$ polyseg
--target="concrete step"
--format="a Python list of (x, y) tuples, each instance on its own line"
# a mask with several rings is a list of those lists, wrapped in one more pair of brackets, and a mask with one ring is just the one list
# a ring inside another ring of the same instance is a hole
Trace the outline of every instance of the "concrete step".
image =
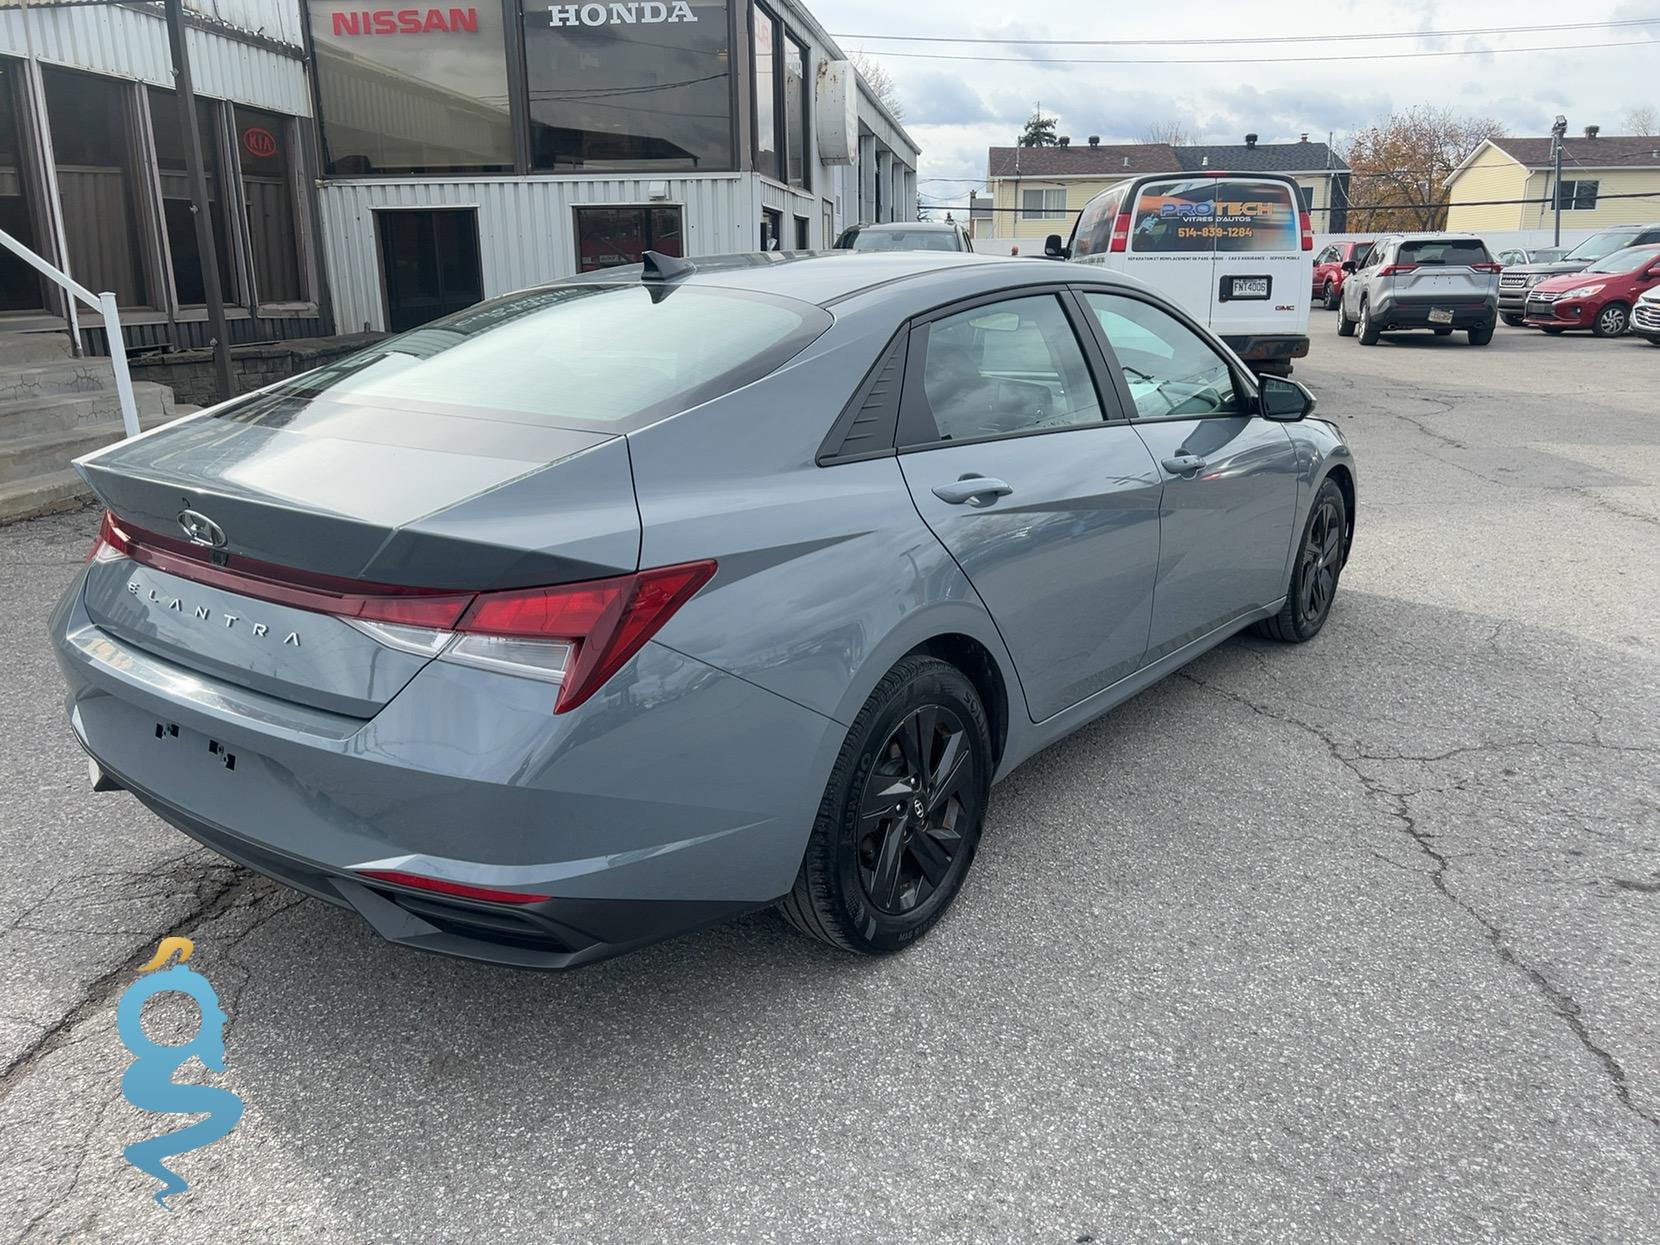
[[(66, 469), (73, 459), (121, 439), (126, 433), (120, 422), (109, 422), (0, 440), (0, 487)], [(141, 428), (153, 427), (168, 420), (172, 415), (156, 415), (141, 419)]]
[(44, 362), (0, 364), (0, 402), (114, 388), (114, 373), (110, 361), (102, 356)]
[(78, 508), (92, 502), (93, 494), (72, 467), (28, 477), (8, 484), (0, 484), (0, 524)]
[(58, 361), (72, 358), (72, 349), (68, 333), (62, 330), (46, 332), (14, 332), (0, 331), (0, 366), (21, 363)]
[[(63, 432), (122, 420), (118, 397), (113, 389), (0, 400), (0, 455), (14, 438), (54, 432)], [(141, 423), (148, 417), (167, 415), (172, 412), (171, 391), (164, 386), (150, 382), (134, 382), (133, 391)]]

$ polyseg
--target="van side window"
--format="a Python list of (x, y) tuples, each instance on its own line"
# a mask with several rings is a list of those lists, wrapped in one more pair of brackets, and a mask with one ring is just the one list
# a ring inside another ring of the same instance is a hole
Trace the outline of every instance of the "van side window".
[(1100, 324), (1126, 380), (1139, 419), (1249, 414), (1249, 404), (1238, 390), (1231, 367), (1207, 342), (1166, 312), (1147, 303), (1117, 295), (1085, 292), (1084, 298)]

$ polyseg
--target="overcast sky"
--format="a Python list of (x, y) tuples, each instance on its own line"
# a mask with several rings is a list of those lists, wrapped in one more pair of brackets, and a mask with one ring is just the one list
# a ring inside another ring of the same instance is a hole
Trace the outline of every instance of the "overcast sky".
[[(1492, 2), (1308, 0), (1232, 3), (1169, 0), (1077, 6), (1074, 18), (1046, 4), (1029, 20), (1009, 0), (807, 0), (844, 48), (878, 56), (896, 79), (907, 129), (922, 147), (921, 188), (931, 202), (966, 202), (967, 183), (931, 179), (984, 177), (988, 146), (1011, 144), (1038, 100), (1076, 144), (1097, 133), (1104, 142), (1138, 142), (1150, 122), (1180, 118), (1198, 141), (1239, 142), (1252, 130), (1265, 142), (1344, 135), (1417, 102), (1497, 118), (1511, 134), (1546, 135), (1554, 114), (1565, 113), (1575, 134), (1586, 124), (1600, 124), (1606, 134), (1623, 132), (1620, 121), (1637, 104), (1660, 108), (1660, 19), (1650, 25), (1502, 35), (1257, 45), (1121, 47), (917, 44), (842, 37), (849, 35), (904, 34), (1002, 38), (1125, 39), (1250, 37), (1506, 27), (1660, 17), (1660, 0), (1565, 4), (1536, 0)], [(1036, 65), (1020, 61), (1046, 57), (1199, 59), (1233, 57), (1238, 63), (1193, 65)], [(1443, 50), (1469, 50), (1472, 55), (1297, 64), (1251, 59)], [(937, 60), (885, 54), (894, 52), (1014, 59)], [(1551, 47), (1551, 52), (1491, 52), (1506, 47)], [(1572, 50), (1569, 45), (1619, 43), (1616, 48)]]

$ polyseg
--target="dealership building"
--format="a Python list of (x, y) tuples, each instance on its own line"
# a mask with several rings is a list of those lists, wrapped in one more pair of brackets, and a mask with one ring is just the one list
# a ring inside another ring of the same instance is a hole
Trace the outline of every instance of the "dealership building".
[[(914, 216), (918, 149), (893, 115), (873, 97), (811, 13), (788, 0), (634, 0), (609, 4), (513, 0), (413, 8), (381, 7), (371, 0), (184, 0), (219, 274), (233, 343), (407, 328), (494, 294), (639, 258), (645, 248), (682, 256), (827, 247), (848, 223)], [(205, 298), (167, 36), (161, 4), (0, 0), (0, 228), (91, 290), (115, 292), (127, 348), (196, 346), (207, 342)], [(0, 332), (65, 327), (67, 312), (59, 291), (8, 252), (0, 251)], [(100, 328), (82, 320), (88, 350), (105, 349)]]

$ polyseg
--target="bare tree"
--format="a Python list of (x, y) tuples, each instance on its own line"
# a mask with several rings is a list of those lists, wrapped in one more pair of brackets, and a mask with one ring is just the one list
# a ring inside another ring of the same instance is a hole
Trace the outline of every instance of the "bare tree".
[(1169, 118), (1148, 124), (1141, 135), (1141, 142), (1148, 144), (1166, 144), (1172, 146), (1183, 146), (1189, 144), (1190, 136), (1185, 122), (1175, 118)]
[(1622, 128), (1626, 134), (1646, 136), (1660, 135), (1660, 114), (1654, 106), (1645, 105), (1631, 108), (1625, 116)]
[(1349, 228), (1365, 231), (1384, 229), (1437, 229), (1445, 226), (1448, 192), (1445, 184), (1451, 173), (1484, 140), (1502, 135), (1503, 127), (1492, 118), (1463, 116), (1443, 107), (1420, 105), (1396, 114), (1352, 137), (1345, 155), (1351, 170)]
[(887, 69), (878, 61), (861, 51), (849, 53), (849, 59), (868, 88), (896, 119), (903, 119), (904, 111), (895, 82)]

